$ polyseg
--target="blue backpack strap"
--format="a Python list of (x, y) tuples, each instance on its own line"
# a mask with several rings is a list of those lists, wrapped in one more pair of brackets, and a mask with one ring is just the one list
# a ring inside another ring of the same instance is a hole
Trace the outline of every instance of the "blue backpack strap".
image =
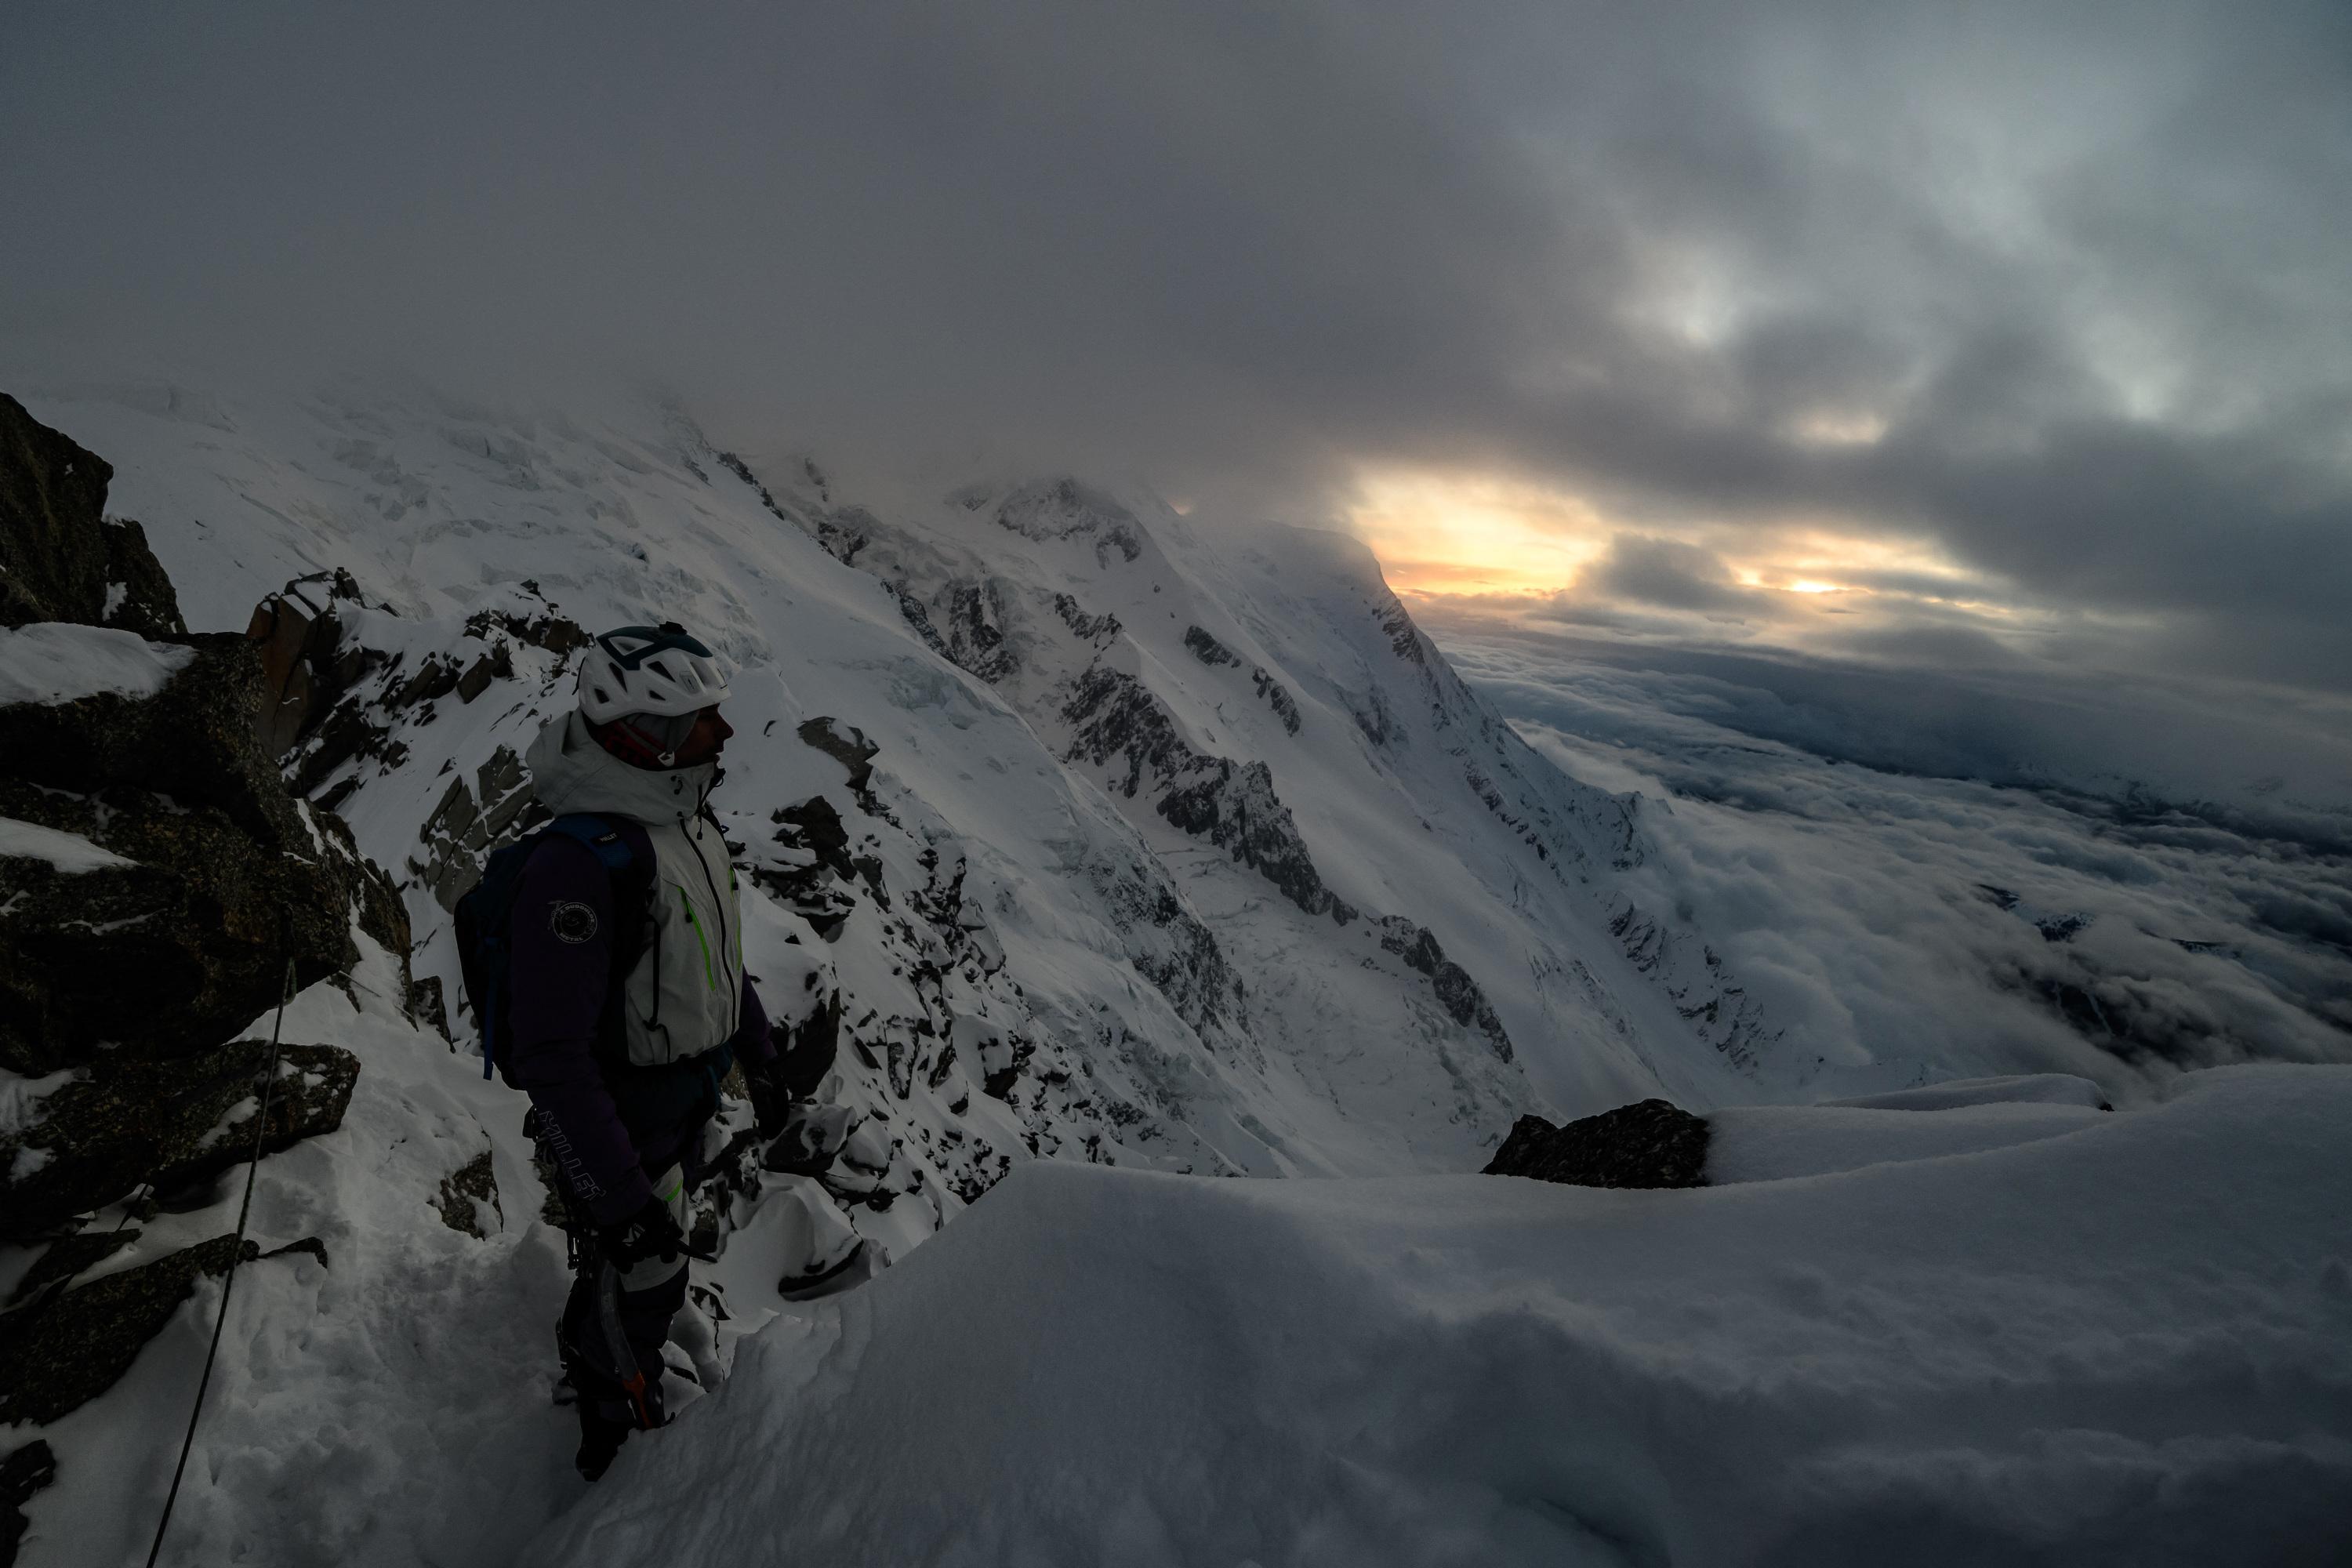
[(630, 869), (636, 858), (625, 835), (604, 817), (586, 814), (573, 814), (557, 817), (546, 826), (545, 832), (560, 834), (579, 842), (595, 853), (610, 875), (617, 876)]

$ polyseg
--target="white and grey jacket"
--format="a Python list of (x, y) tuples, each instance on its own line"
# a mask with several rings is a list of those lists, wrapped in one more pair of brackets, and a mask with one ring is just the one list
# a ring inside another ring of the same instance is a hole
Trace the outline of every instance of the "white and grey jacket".
[(741, 920), (737, 878), (719, 828), (704, 806), (718, 774), (715, 763), (667, 771), (638, 769), (604, 752), (575, 711), (550, 721), (529, 750), (526, 760), (538, 797), (556, 816), (580, 813), (626, 817), (645, 826), (655, 858), (647, 945), (625, 982), (624, 1040), (632, 1065), (654, 1068), (700, 1055), (734, 1037), (741, 1020), (743, 977)]

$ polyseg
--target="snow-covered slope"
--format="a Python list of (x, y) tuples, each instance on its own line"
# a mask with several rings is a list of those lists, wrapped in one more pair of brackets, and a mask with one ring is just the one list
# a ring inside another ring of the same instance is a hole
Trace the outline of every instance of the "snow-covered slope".
[[(2074, 1105), (1990, 1108), (2066, 1113), (2074, 1125), (1987, 1152), (1953, 1153), (1942, 1125), (1969, 1110), (1755, 1110), (1749, 1117), (1851, 1123), (1861, 1169), (1685, 1191), (1612, 1192), (1475, 1176), (1342, 1183), (1221, 1183), (1033, 1164), (889, 1276), (746, 1342), (733, 1383), (658, 1443), (625, 1454), (608, 1486), (525, 1553), (525, 1563), (1321, 1564), (2164, 1564), (2336, 1563), (2352, 1548), (2352, 1280), (2342, 1226), (2352, 1187), (2338, 1145), (2352, 1103), (2352, 1068), (2284, 1067), (2191, 1074), (2162, 1105), (2113, 1115)], [(1915, 1130), (1906, 1152), (1878, 1123), (1899, 1116)]]
[[(442, 909), (519, 801), (509, 757), (562, 696), (562, 641), (533, 637), (560, 616), (590, 627), (664, 616), (702, 626), (745, 669), (720, 806), (769, 885), (810, 881), (808, 835), (773, 816), (821, 795), (873, 873), (826, 883), (850, 908), (824, 951), (837, 971), (850, 1027), (875, 1062), (873, 1110), (900, 1101), (933, 1144), (931, 1206), (945, 1211), (1030, 1149), (1171, 1168), (1273, 1173), (1473, 1168), (1522, 1109), (1571, 1116), (1661, 1089), (1699, 1104), (1753, 1098), (1797, 1069), (1696, 942), (1664, 931), (1612, 889), (1612, 868), (1644, 852), (1635, 804), (1580, 786), (1524, 746), (1415, 630), (1361, 547), (1332, 534), (1200, 526), (1144, 497), (1123, 501), (1068, 481), (976, 491), (885, 517), (839, 502), (811, 467), (769, 476), (711, 447), (680, 411), (624, 402), (592, 417), (528, 417), (377, 385), (299, 398), (242, 399), (154, 387), (30, 395), (36, 410), (116, 463), (113, 510), (144, 521), (194, 626), (240, 625), (257, 598), (300, 574), (345, 570), (362, 602), (339, 608), (372, 657), (347, 717), (372, 733), (312, 745), (303, 783), (351, 819), (362, 848), (407, 881), (423, 973), (455, 987)], [(877, 746), (867, 791), (800, 732), (821, 717)], [(838, 908), (777, 910), (772, 967)], [(992, 1107), (985, 1079), (1012, 1065), (1018, 1079)]]
[[(1121, 497), (1070, 480), (977, 489), (889, 518), (833, 502), (804, 468), (786, 463), (762, 501), (889, 585), (927, 644), (1008, 698), (1051, 751), (1098, 784), (1167, 862), (1251, 984), (1260, 1026), (1319, 1070), (1343, 1104), (1365, 1078), (1394, 1074), (1395, 1061), (1360, 1060), (1367, 1037), (1411, 1043), (1444, 1070), (1461, 1121), (1475, 1121), (1510, 1085), (1486, 1058), (1518, 1065), (1538, 1094), (1566, 1107), (1604, 1106), (1663, 1085), (1689, 1099), (1745, 1098), (1804, 1073), (1772, 1051), (1778, 1037), (1698, 940), (1668, 931), (1625, 898), (1613, 877), (1646, 853), (1635, 800), (1583, 787), (1528, 749), (1418, 632), (1361, 543), (1335, 533), (1255, 524), (1244, 528), (1183, 517), (1145, 493)], [(1427, 1078), (1399, 1081), (1404, 1114), (1431, 1095)]]
[[(1737, 1109), (1717, 1119), (1719, 1180), (1791, 1176), (1706, 1194), (1576, 1194), (1443, 1176), (1366, 1185), (1179, 1182), (1178, 1174), (1365, 1175), (1472, 1171), (1521, 1110), (1562, 1119), (1661, 1091), (1696, 1109), (1798, 1097), (1815, 1071), (1674, 911), (1637, 908), (1622, 881), (1651, 852), (1640, 801), (1584, 787), (1528, 749), (1420, 635), (1361, 549), (1339, 536), (1181, 517), (1153, 499), (1054, 479), (874, 510), (845, 503), (814, 468), (722, 453), (677, 409), (627, 400), (530, 416), (378, 384), (302, 396), (26, 386), (32, 408), (116, 465), (111, 510), (142, 521), (196, 628), (243, 626), (257, 600), (301, 577), (288, 611), (334, 618), (327, 686), (287, 770), (400, 880), (417, 940), (413, 989), (383, 950), (295, 1004), (288, 1037), (350, 1047), (363, 1065), (344, 1125), (262, 1163), (253, 1234), (267, 1250), (315, 1235), (328, 1256), (260, 1259), (241, 1277), (172, 1548), (184, 1561), (501, 1563), (579, 1497), (547, 1334), (563, 1270), (514, 1096), (467, 1056), (446, 911), (488, 847), (528, 821), (518, 754), (567, 692), (580, 628), (676, 616), (740, 664), (720, 815), (752, 888), (745, 952), (777, 1016), (812, 1026), (838, 1005), (844, 1050), (823, 1095), (856, 1119), (843, 1158), (820, 1177), (757, 1169), (733, 1109), (697, 1226), (715, 1247), (673, 1345), (681, 1407), (740, 1363), (734, 1392), (647, 1444), (541, 1554), (650, 1539), (877, 1562), (964, 1530), (984, 1560), (1389, 1560), (1739, 1561), (1737, 1519), (1833, 1547), (1960, 1508), (1930, 1451), (1956, 1453), (2006, 1542), (2108, 1529), (2127, 1494), (2198, 1527), (2273, 1487), (2276, 1531), (2299, 1529), (2295, 1485), (2341, 1479), (2345, 1370), (2311, 1341), (2348, 1289), (2312, 1205), (2341, 1204), (2305, 1136), (2342, 1107), (2339, 1078), (2229, 1077), (2125, 1126), (2073, 1079), (1797, 1112)], [(31, 1562), (135, 1561), (157, 1510), (218, 1289), (205, 1281), (115, 1389), (51, 1426), (60, 1479), (31, 1501)], [(234, 1190), (159, 1217), (94, 1278), (230, 1228)], [(830, 1306), (787, 1301), (780, 1285), (857, 1260), (902, 1265)], [(2231, 1380), (2311, 1386), (2268, 1426)], [(2233, 1311), (2270, 1325), (2241, 1362), (2213, 1348)], [(1022, 1175), (1057, 1158), (1152, 1172)], [(693, 1486), (743, 1476), (751, 1512)], [(2168, 1218), (2161, 1180), (2200, 1184)], [(1919, 1402), (1916, 1442), (1883, 1414)], [(456, 1043), (429, 1026), (436, 982)], [(2232, 1202), (2271, 1223), (2229, 1233)], [(32, 1263), (0, 1251), (0, 1286)]]

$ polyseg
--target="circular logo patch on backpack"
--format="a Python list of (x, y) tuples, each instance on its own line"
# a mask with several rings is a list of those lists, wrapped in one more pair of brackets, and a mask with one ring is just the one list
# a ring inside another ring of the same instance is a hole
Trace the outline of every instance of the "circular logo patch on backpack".
[(551, 915), (551, 929), (555, 937), (567, 943), (579, 944), (588, 942), (597, 933), (598, 922), (594, 910), (587, 904), (575, 901), (553, 903)]

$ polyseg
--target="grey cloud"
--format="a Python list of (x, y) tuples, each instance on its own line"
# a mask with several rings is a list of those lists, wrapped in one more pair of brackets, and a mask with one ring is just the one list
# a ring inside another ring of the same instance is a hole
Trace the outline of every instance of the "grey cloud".
[(1580, 694), (1607, 691), (1620, 721), (1670, 727), (1686, 721), (1880, 771), (2070, 793), (2092, 800), (2189, 803), (2224, 829), (2334, 856), (2352, 856), (2352, 707), (2340, 698), (2301, 699), (2225, 685), (2203, 688), (2060, 668), (2012, 657), (1955, 660), (1950, 647), (1888, 634), (1872, 661), (1812, 657), (1778, 649), (1676, 642), (1642, 644), (1520, 626), (1496, 616), (1424, 605), (1417, 615), (1465, 670), (1486, 679), (1527, 679), (1556, 705), (1519, 710), (1537, 721), (1584, 733), (1602, 720)]
[(1621, 532), (1613, 537), (1607, 554), (1587, 570), (1579, 587), (1651, 605), (1690, 611), (1734, 611), (1746, 605), (1755, 596), (1738, 584), (1718, 557), (1705, 549), (1672, 540)]
[[(744, 8), (692, 20), (634, 5), (570, 6), (560, 23), (503, 7), (32, 7), (0, 56), (0, 330), (17, 354), (75, 361), (154, 351), (312, 367), (394, 353), (427, 374), (549, 381), (587, 366), (666, 379), (730, 438), (836, 445), (886, 465), (919, 447), (1141, 472), (1167, 488), (1260, 512), (1318, 519), (1364, 463), (1491, 464), (1555, 479), (1658, 537), (1818, 516), (1936, 542), (1964, 564), (2058, 603), (2161, 621), (2147, 656), (2283, 680), (2352, 686), (2352, 16), (2335, 4), (1635, 5), (1617, 3), (1104, 7), (1032, 0), (1003, 5)], [(1809, 444), (1807, 419), (1884, 418), (1874, 446)]]

